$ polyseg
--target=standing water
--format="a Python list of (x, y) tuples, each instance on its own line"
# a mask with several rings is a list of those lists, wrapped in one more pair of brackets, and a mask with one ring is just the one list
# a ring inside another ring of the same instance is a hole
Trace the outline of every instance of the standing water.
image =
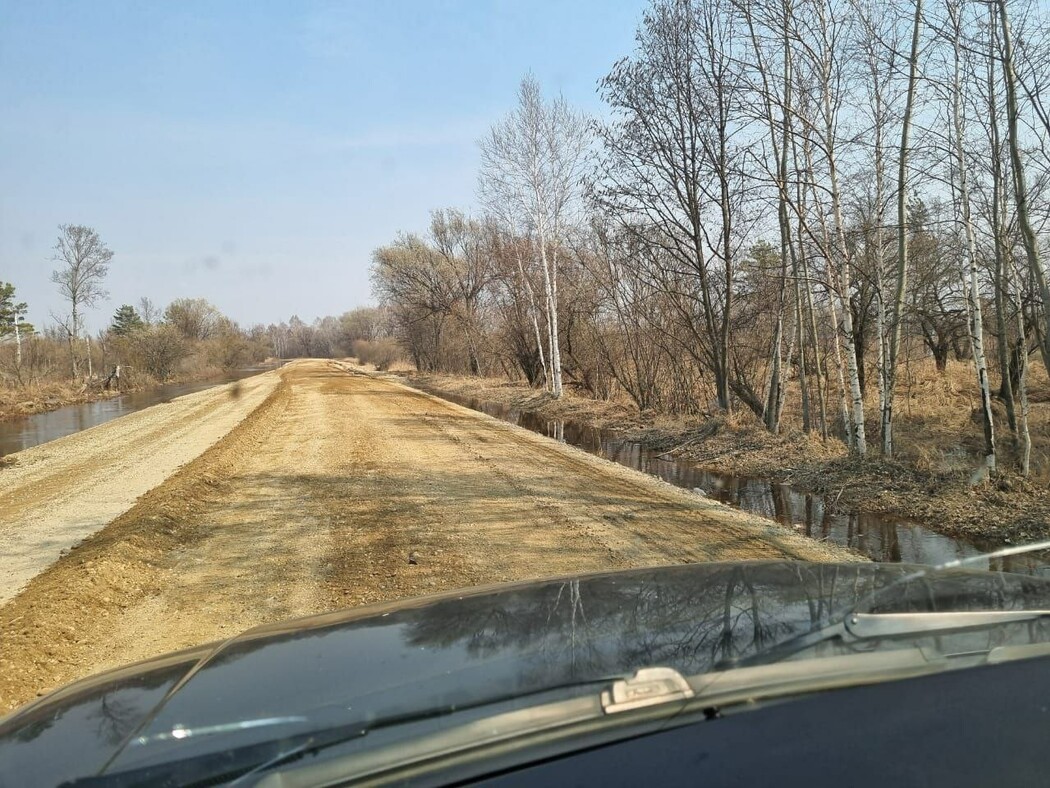
[(255, 375), (271, 367), (253, 367), (229, 373), (203, 382), (168, 384), (99, 401), (68, 406), (47, 412), (0, 422), (0, 457), (60, 438), (154, 405), (167, 402), (175, 398)]
[[(496, 403), (441, 393), (441, 397), (576, 447), (710, 498), (781, 523), (807, 536), (840, 545), (880, 562), (901, 562), (934, 565), (956, 559), (977, 556), (994, 548), (940, 534), (918, 523), (906, 520), (839, 510), (834, 500), (767, 479), (723, 474), (704, 470), (687, 461), (672, 459), (613, 432), (570, 421), (554, 420)], [(1028, 554), (974, 564), (1001, 571), (1050, 574), (1050, 558), (1044, 554)]]

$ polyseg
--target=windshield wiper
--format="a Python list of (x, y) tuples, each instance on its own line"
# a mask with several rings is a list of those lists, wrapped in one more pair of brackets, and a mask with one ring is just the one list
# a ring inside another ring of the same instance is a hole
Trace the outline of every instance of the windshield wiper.
[(953, 560), (906, 574), (884, 587), (873, 591), (865, 603), (855, 605), (839, 619), (825, 626), (796, 636), (750, 657), (723, 660), (715, 668), (720, 670), (766, 664), (778, 661), (822, 643), (837, 639), (847, 643), (880, 638), (949, 633), (983, 628), (1050, 617), (1050, 610), (931, 611), (927, 612), (887, 613), (867, 612), (880, 604), (895, 598), (902, 587), (935, 573), (979, 563), (993, 559), (1050, 549), (1049, 540)]
[(460, 704), (444, 704), (423, 709), (391, 714), (351, 712), (347, 708), (334, 705), (316, 709), (303, 716), (265, 718), (198, 727), (175, 726), (172, 730), (137, 739), (132, 743), (140, 747), (159, 742), (198, 740), (226, 735), (248, 729), (290, 726), (300, 728), (281, 737), (252, 743), (232, 751), (206, 752), (195, 756), (178, 759), (177, 751), (168, 751), (169, 761), (101, 774), (64, 784), (64, 788), (99, 788), (103, 786), (124, 786), (129, 784), (175, 782), (180, 785), (213, 785), (216, 779), (233, 780), (235, 784), (251, 784), (260, 776), (274, 768), (366, 736), (377, 731), (518, 701), (527, 702), (538, 697), (569, 691), (584, 698), (597, 686), (605, 687), (628, 678), (630, 674), (609, 674), (601, 676), (546, 686), (536, 690), (507, 692)]
[(1035, 620), (1050, 616), (1050, 610), (994, 610), (990, 611), (941, 611), (914, 613), (852, 613), (841, 622), (844, 630), (853, 638), (862, 640), (871, 638), (898, 637), (936, 632), (943, 633), (978, 629), (1010, 623)]

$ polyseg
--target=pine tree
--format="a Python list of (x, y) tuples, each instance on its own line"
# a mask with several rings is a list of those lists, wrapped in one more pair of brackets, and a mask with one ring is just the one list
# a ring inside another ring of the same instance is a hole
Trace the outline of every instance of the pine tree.
[(15, 288), (13, 284), (0, 281), (0, 339), (15, 335), (15, 325), (17, 320), (18, 330), (22, 336), (27, 335), (33, 332), (33, 327), (23, 320), (28, 306), (24, 302), (16, 303), (15, 298)]
[(126, 336), (144, 327), (144, 322), (133, 306), (125, 304), (118, 308), (113, 317), (110, 330), (114, 334), (120, 336)]

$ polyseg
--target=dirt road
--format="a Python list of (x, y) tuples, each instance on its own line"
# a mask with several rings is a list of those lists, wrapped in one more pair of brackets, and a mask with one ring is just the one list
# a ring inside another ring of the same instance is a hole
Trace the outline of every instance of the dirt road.
[[(21, 593), (0, 608), (0, 710), (12, 708), (47, 689), (111, 666), (222, 637), (268, 621), (446, 589), (524, 578), (687, 561), (788, 556), (815, 559), (848, 559), (843, 553), (577, 450), (337, 362), (305, 361), (268, 374), (251, 379), (238, 399), (217, 393), (188, 405), (177, 399), (166, 417), (148, 410), (19, 455), (17, 466), (0, 470), (0, 505), (0, 550), (5, 556), (3, 587), (21, 583), (7, 568), (14, 553), (22, 575), (53, 560), (56, 549), (124, 505), (109, 498), (119, 488), (125, 499), (162, 474), (161, 464), (147, 452), (152, 440), (165, 458), (181, 424), (189, 436), (210, 418), (217, 432), (232, 419), (238, 426), (93, 536), (35, 577)], [(123, 483), (96, 467), (138, 440), (147, 450), (125, 456)], [(134, 416), (143, 416), (140, 433), (132, 429)], [(32, 525), (43, 511), (46, 527)], [(27, 541), (19, 531), (40, 531)]]

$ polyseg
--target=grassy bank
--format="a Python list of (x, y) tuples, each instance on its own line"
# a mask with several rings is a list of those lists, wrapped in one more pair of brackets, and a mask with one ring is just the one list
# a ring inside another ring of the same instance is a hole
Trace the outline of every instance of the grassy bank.
[[(924, 368), (913, 369), (899, 392), (897, 426), (899, 455), (890, 462), (874, 456), (864, 460), (851, 456), (840, 440), (802, 432), (798, 414), (788, 412), (784, 421), (789, 425), (780, 435), (771, 435), (748, 413), (702, 418), (688, 418), (640, 412), (629, 403), (598, 401), (568, 393), (559, 400), (523, 385), (497, 379), (460, 377), (403, 371), (396, 373), (408, 383), (437, 394), (450, 394), (504, 404), (554, 419), (571, 420), (616, 431), (647, 446), (715, 472), (767, 478), (827, 497), (839, 509), (918, 521), (939, 532), (995, 544), (1010, 544), (1050, 537), (1050, 390), (1044, 375), (1033, 374), (1031, 393), (1032, 475), (1024, 480), (1014, 470), (1016, 460), (1004, 415), (999, 411), (1000, 473), (985, 481), (974, 481), (980, 463), (981, 429), (974, 416), (978, 402), (968, 366), (956, 363), (943, 374)], [(868, 403), (869, 422), (877, 416), (877, 402)]]
[(23, 417), (46, 412), (70, 405), (87, 403), (118, 396), (123, 392), (112, 390), (107, 391), (98, 387), (86, 387), (81, 383), (57, 381), (48, 381), (16, 387), (0, 386), (0, 421)]
[(120, 389), (104, 390), (101, 380), (95, 380), (86, 385), (82, 382), (49, 380), (29, 383), (24, 386), (0, 384), (0, 422), (52, 411), (66, 406), (91, 403), (138, 391), (143, 391), (163, 385), (201, 383), (219, 379), (230, 371), (215, 367), (206, 367), (177, 375), (164, 381), (141, 375), (133, 379), (126, 377), (122, 380)]

